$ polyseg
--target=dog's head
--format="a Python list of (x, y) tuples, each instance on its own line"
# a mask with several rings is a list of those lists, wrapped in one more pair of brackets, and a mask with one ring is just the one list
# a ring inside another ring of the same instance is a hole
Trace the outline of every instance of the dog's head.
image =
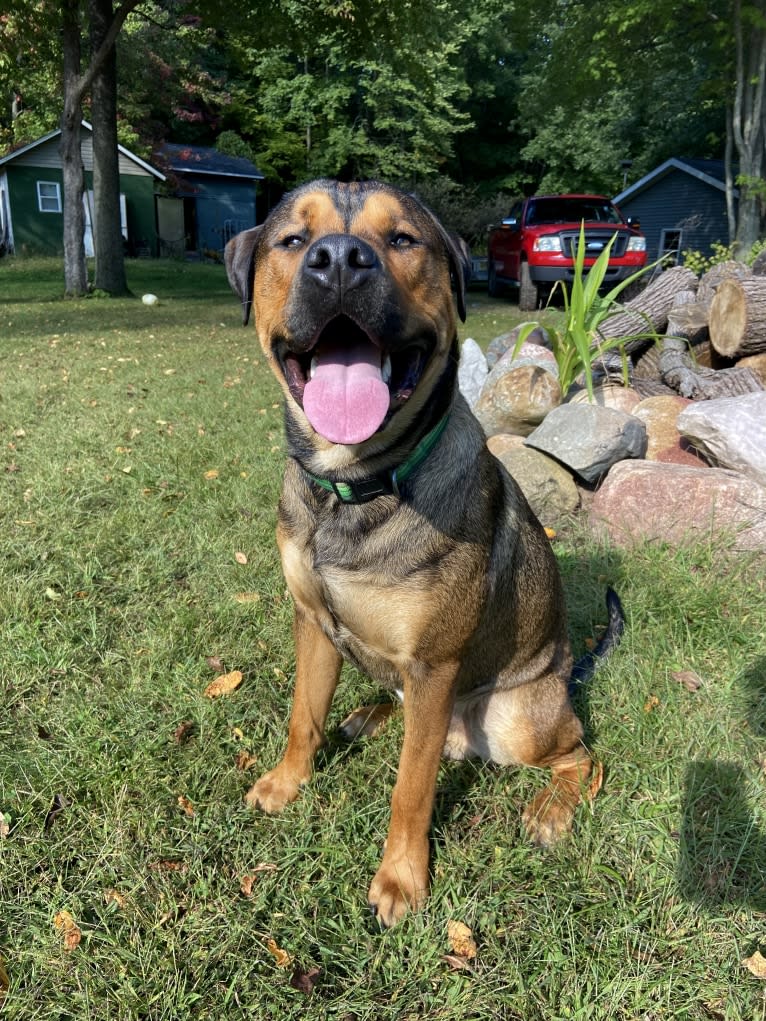
[(225, 258), (230, 283), (242, 301), (245, 324), (253, 305), (260, 343), (284, 390), (291, 412), (321, 447), (360, 445), (401, 417), (410, 418), (425, 401), (444, 368), (456, 336), (456, 317), (450, 290), (455, 287), (459, 316), (465, 320), (465, 289), (470, 263), (466, 244), (448, 234), (435, 217), (413, 197), (397, 189), (375, 182), (345, 184), (332, 181), (315, 181), (287, 195), (262, 225), (237, 235), (227, 244)]

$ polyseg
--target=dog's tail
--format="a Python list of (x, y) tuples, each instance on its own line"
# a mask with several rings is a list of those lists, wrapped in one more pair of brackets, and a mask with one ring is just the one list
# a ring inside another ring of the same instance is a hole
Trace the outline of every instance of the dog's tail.
[(574, 664), (568, 686), (570, 696), (574, 695), (581, 686), (590, 679), (598, 665), (598, 661), (608, 656), (619, 643), (625, 627), (625, 619), (623, 609), (619, 598), (613, 589), (607, 588), (606, 601), (608, 616), (608, 626), (603, 635), (593, 649), (587, 652)]

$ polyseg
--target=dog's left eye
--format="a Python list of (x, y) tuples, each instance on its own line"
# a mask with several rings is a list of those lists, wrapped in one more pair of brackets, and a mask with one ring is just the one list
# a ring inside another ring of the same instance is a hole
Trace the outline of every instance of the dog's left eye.
[(286, 248), (296, 248), (302, 246), (304, 242), (304, 238), (300, 235), (292, 234), (283, 238), (281, 242), (282, 246)]
[(401, 231), (393, 236), (390, 243), (392, 247), (402, 248), (411, 247), (417, 243), (414, 237)]

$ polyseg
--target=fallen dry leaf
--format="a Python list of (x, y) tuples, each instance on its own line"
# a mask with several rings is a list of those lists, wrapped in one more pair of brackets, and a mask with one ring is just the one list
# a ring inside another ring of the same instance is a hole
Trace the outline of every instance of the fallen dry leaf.
[(190, 800), (181, 794), (177, 799), (177, 803), (184, 813), (189, 818), (193, 818), (195, 814), (194, 806)]
[(57, 913), (54, 917), (54, 927), (63, 934), (64, 948), (67, 951), (71, 951), (77, 948), (81, 941), (82, 935), (72, 916), (68, 911), (65, 910)]
[(442, 958), (449, 966), (453, 971), (462, 970), (473, 971), (474, 967), (467, 958), (456, 954), (447, 954)]
[(205, 472), (203, 477), (207, 480), (213, 480), (219, 478), (219, 473), (218, 469), (212, 469)]
[(556, 538), (557, 534), (556, 530), (552, 528), (546, 526), (544, 530), (546, 535), (549, 540), (552, 540)]
[(127, 898), (114, 888), (109, 888), (104, 891), (104, 900), (107, 905), (116, 904), (118, 908), (124, 908), (127, 903)]
[(175, 729), (173, 737), (174, 743), (179, 745), (187, 742), (193, 735), (196, 728), (196, 724), (194, 720), (185, 720)]
[(67, 806), (66, 800), (62, 795), (56, 794), (53, 799), (51, 807), (46, 816), (44, 824), (44, 833), (48, 833), (58, 816)]
[(218, 673), (224, 673), (225, 669), (223, 661), (219, 656), (212, 655), (205, 658), (205, 662), (208, 667)]
[(267, 951), (274, 957), (277, 968), (288, 968), (292, 963), (292, 957), (288, 952), (278, 946), (273, 939), (269, 939), (266, 944)]
[(257, 764), (257, 757), (249, 753), (244, 749), (239, 751), (235, 757), (235, 765), (237, 770), (241, 771), (245, 771)]
[(756, 951), (751, 957), (743, 959), (740, 963), (755, 976), (760, 979), (766, 980), (766, 960), (760, 952)]
[(235, 670), (228, 673), (220, 675), (205, 688), (204, 695), (209, 698), (214, 698), (229, 694), (238, 688), (243, 679), (243, 675), (241, 671)]
[(309, 996), (312, 993), (321, 973), (321, 968), (314, 966), (307, 970), (296, 967), (290, 979), (290, 985), (297, 990)]
[(260, 602), (260, 594), (256, 592), (241, 592), (234, 595), (234, 600), (239, 603), (245, 603)]
[(766, 751), (757, 758), (757, 762), (762, 771), (766, 774)]
[(644, 705), (644, 712), (648, 713), (653, 711), (653, 709), (660, 705), (660, 699), (655, 695), (651, 695), (647, 700)]
[(252, 894), (252, 890), (259, 873), (266, 871), (277, 871), (277, 865), (264, 863), (254, 867), (252, 871), (241, 878), (240, 883), (240, 891), (244, 896), (249, 898)]
[(447, 921), (447, 928), (448, 940), (452, 951), (460, 957), (470, 960), (476, 957), (477, 949), (471, 929), (462, 922), (454, 920)]
[(238, 550), (235, 554), (235, 559), (237, 563), (241, 565), (245, 565), (249, 562), (246, 554)]
[(4, 839), (7, 838), (10, 832), (10, 817), (5, 815), (0, 811), (0, 839)]
[(162, 860), (150, 863), (149, 866), (150, 870), (166, 872), (182, 872), (186, 871), (187, 865), (182, 862), (171, 860)]
[(672, 672), (671, 677), (676, 681), (680, 683), (690, 692), (697, 692), (703, 685), (703, 680), (695, 671), (689, 670), (681, 670), (683, 671)]

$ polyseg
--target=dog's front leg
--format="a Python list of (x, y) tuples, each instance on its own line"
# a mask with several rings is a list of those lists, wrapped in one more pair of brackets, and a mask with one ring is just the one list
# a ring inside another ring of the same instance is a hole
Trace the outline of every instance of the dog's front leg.
[(429, 893), (429, 833), (438, 770), (454, 703), (454, 681), (460, 664), (448, 663), (432, 668), (419, 668), (404, 676), (404, 739), (397, 777), (392, 797), (390, 825), (382, 862), (371, 884), (368, 900), (381, 925), (392, 926), (410, 909), (418, 909)]
[(311, 778), (315, 753), (322, 743), (326, 720), (341, 670), (342, 657), (315, 621), (296, 604), (294, 623), (294, 634), (296, 657), (296, 674), (294, 698), (290, 720), (287, 746), (283, 759), (275, 768), (260, 778), (251, 788), (246, 796), (246, 803), (270, 813), (277, 813), (298, 796), (300, 786)]

